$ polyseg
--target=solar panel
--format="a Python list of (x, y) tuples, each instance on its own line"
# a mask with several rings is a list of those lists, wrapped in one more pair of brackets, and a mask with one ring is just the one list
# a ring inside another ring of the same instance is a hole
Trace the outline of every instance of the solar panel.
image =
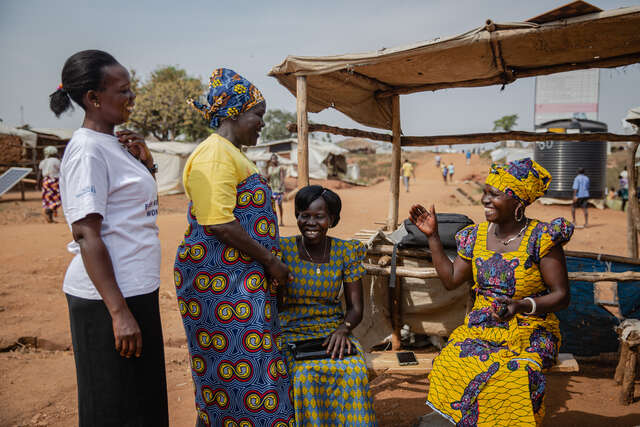
[(0, 176), (0, 196), (7, 192), (14, 186), (18, 183), (32, 171), (32, 168), (12, 167)]

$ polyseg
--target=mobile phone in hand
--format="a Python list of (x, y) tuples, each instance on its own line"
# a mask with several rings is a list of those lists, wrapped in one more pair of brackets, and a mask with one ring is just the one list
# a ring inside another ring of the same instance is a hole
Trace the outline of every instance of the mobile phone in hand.
[(414, 353), (409, 351), (410, 352), (398, 352), (396, 353), (398, 360), (400, 366), (415, 365), (419, 364), (418, 363)]

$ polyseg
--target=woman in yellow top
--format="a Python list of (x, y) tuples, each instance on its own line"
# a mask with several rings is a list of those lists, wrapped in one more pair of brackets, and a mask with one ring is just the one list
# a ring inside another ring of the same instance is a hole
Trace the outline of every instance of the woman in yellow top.
[(427, 235), (435, 267), (445, 287), (450, 290), (472, 279), (475, 301), (472, 310), (465, 318), (464, 323), (453, 332), (441, 353), (435, 360), (431, 374), (427, 404), (451, 421), (461, 426), (523, 426), (540, 425), (544, 415), (545, 378), (541, 371), (554, 365), (560, 344), (559, 322), (553, 312), (566, 308), (569, 303), (568, 275), (562, 244), (568, 241), (573, 232), (573, 225), (561, 217), (548, 223), (525, 217), (525, 207), (545, 193), (551, 180), (549, 173), (537, 163), (527, 158), (501, 166), (493, 166), (487, 178), (482, 199), (487, 222), (466, 227), (457, 234), (458, 256), (453, 263), (445, 255), (438, 234), (434, 206), (428, 211), (418, 204), (410, 209), (411, 220)]
[(259, 89), (230, 69), (216, 69), (211, 76), (207, 106), (190, 100), (217, 132), (201, 143), (189, 158), (184, 169), (183, 182), (189, 199), (188, 224), (184, 239), (178, 248), (174, 271), (178, 302), (189, 345), (199, 426), (242, 426), (286, 427), (294, 423), (290, 382), (282, 352), (275, 300), (275, 289), (269, 285), (270, 279), (284, 286), (288, 277), (287, 267), (279, 260), (278, 227), (271, 200), (271, 190), (257, 168), (239, 149), (241, 145), (255, 145), (260, 131), (264, 125), (265, 102)]

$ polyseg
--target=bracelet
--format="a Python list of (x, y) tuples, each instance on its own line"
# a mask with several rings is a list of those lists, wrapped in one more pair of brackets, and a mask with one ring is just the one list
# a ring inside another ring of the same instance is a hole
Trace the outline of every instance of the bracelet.
[(522, 299), (530, 301), (532, 308), (530, 312), (526, 312), (523, 314), (531, 315), (535, 313), (537, 309), (537, 305), (534, 299), (530, 297), (526, 297)]

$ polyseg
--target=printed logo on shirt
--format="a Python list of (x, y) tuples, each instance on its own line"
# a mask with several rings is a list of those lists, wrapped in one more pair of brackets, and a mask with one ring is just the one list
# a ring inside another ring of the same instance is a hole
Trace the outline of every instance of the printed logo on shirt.
[(158, 199), (154, 199), (156, 200), (146, 203), (145, 202), (145, 206), (146, 216), (156, 216), (158, 213)]
[(75, 195), (76, 198), (79, 198), (85, 195), (90, 194), (96, 194), (96, 190), (94, 185), (89, 185), (91, 186), (87, 186), (81, 189), (80, 192)]

